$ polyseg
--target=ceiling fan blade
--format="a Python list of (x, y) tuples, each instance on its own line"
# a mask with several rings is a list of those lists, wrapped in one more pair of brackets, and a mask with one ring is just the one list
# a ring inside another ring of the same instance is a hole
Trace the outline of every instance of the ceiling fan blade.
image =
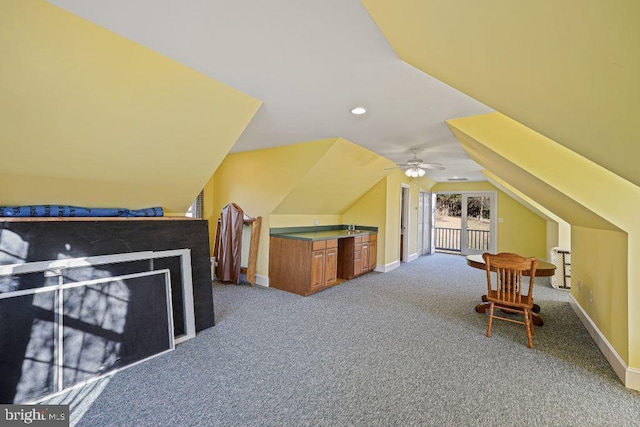
[(418, 166), (423, 169), (436, 170), (443, 170), (446, 168), (445, 167), (438, 163), (423, 163), (419, 165)]

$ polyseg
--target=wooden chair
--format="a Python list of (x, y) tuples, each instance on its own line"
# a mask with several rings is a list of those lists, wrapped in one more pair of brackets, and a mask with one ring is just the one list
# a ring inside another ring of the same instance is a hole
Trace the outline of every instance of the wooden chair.
[[(533, 306), (533, 290), (535, 273), (539, 260), (533, 257), (528, 258), (512, 253), (493, 254), (485, 253), (482, 256), (485, 263), (485, 268), (487, 276), (487, 299), (490, 303), (488, 326), (486, 336), (490, 338), (493, 319), (495, 318), (525, 325), (527, 334), (529, 348), (533, 348), (532, 338), (533, 332), (532, 314), (531, 310)], [(524, 321), (494, 315), (495, 306), (506, 312), (518, 313), (524, 315)], [(525, 285), (522, 277), (527, 275), (529, 276), (528, 289), (524, 289)], [(492, 274), (495, 274), (496, 281), (492, 283)]]

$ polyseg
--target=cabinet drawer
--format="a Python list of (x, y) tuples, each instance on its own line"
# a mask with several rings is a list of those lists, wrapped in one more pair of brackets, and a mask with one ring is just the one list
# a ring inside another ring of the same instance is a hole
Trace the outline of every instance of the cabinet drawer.
[(369, 241), (376, 241), (377, 239), (377, 234), (373, 233), (375, 234), (370, 234), (369, 237)]
[(313, 251), (317, 250), (321, 250), (326, 248), (327, 241), (326, 240), (323, 240), (319, 241), (313, 241), (312, 244), (312, 249)]
[(327, 240), (326, 243), (326, 248), (328, 249), (333, 248), (337, 248), (338, 246), (338, 241), (337, 239), (333, 239), (331, 240)]
[(367, 234), (368, 235), (361, 236), (362, 242), (369, 242), (370, 238), (371, 237)]

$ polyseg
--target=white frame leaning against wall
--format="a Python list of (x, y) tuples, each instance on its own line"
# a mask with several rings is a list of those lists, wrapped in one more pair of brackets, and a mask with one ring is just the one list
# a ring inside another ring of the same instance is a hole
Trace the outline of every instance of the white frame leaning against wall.
[[(112, 282), (118, 280), (124, 280), (163, 274), (167, 299), (168, 331), (169, 347), (165, 350), (132, 363), (64, 388), (63, 368), (62, 363), (56, 362), (56, 371), (53, 392), (28, 403), (33, 403), (82, 386), (173, 350), (176, 344), (195, 337), (195, 321), (190, 253), (189, 249), (158, 251), (148, 251), (46, 261), (5, 265), (0, 265), (0, 277), (31, 273), (43, 272), (45, 276), (58, 277), (58, 284), (31, 289), (27, 289), (0, 293), (0, 299), (4, 299), (49, 292), (54, 292), (58, 295), (56, 313), (63, 313), (63, 303), (62, 292), (67, 289)], [(170, 273), (169, 269), (152, 270), (131, 274), (68, 283), (64, 283), (64, 270), (76, 268), (96, 266), (115, 263), (150, 260), (152, 269), (154, 259), (171, 257), (181, 257), (181, 266), (184, 322), (185, 333), (179, 336), (174, 336), (174, 325)], [(55, 358), (58, 362), (64, 359), (63, 328), (62, 315), (56, 321), (56, 347)]]

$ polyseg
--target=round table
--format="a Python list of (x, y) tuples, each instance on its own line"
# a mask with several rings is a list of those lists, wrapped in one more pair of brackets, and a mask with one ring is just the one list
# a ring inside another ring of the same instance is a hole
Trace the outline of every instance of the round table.
[[(550, 277), (555, 274), (556, 266), (553, 264), (540, 260), (536, 272), (535, 277)], [(468, 265), (474, 268), (485, 270), (485, 264), (481, 254), (474, 255), (470, 255), (466, 257)], [(536, 314), (540, 311), (540, 306), (534, 303), (532, 311), (533, 323), (537, 326), (542, 326), (544, 323), (542, 318)], [(484, 313), (489, 308), (489, 304), (486, 295), (482, 295), (481, 300), (482, 298), (483, 303), (479, 304), (475, 307), (475, 311), (479, 313)], [(530, 272), (528, 270), (523, 273), (525, 276), (529, 276)]]

